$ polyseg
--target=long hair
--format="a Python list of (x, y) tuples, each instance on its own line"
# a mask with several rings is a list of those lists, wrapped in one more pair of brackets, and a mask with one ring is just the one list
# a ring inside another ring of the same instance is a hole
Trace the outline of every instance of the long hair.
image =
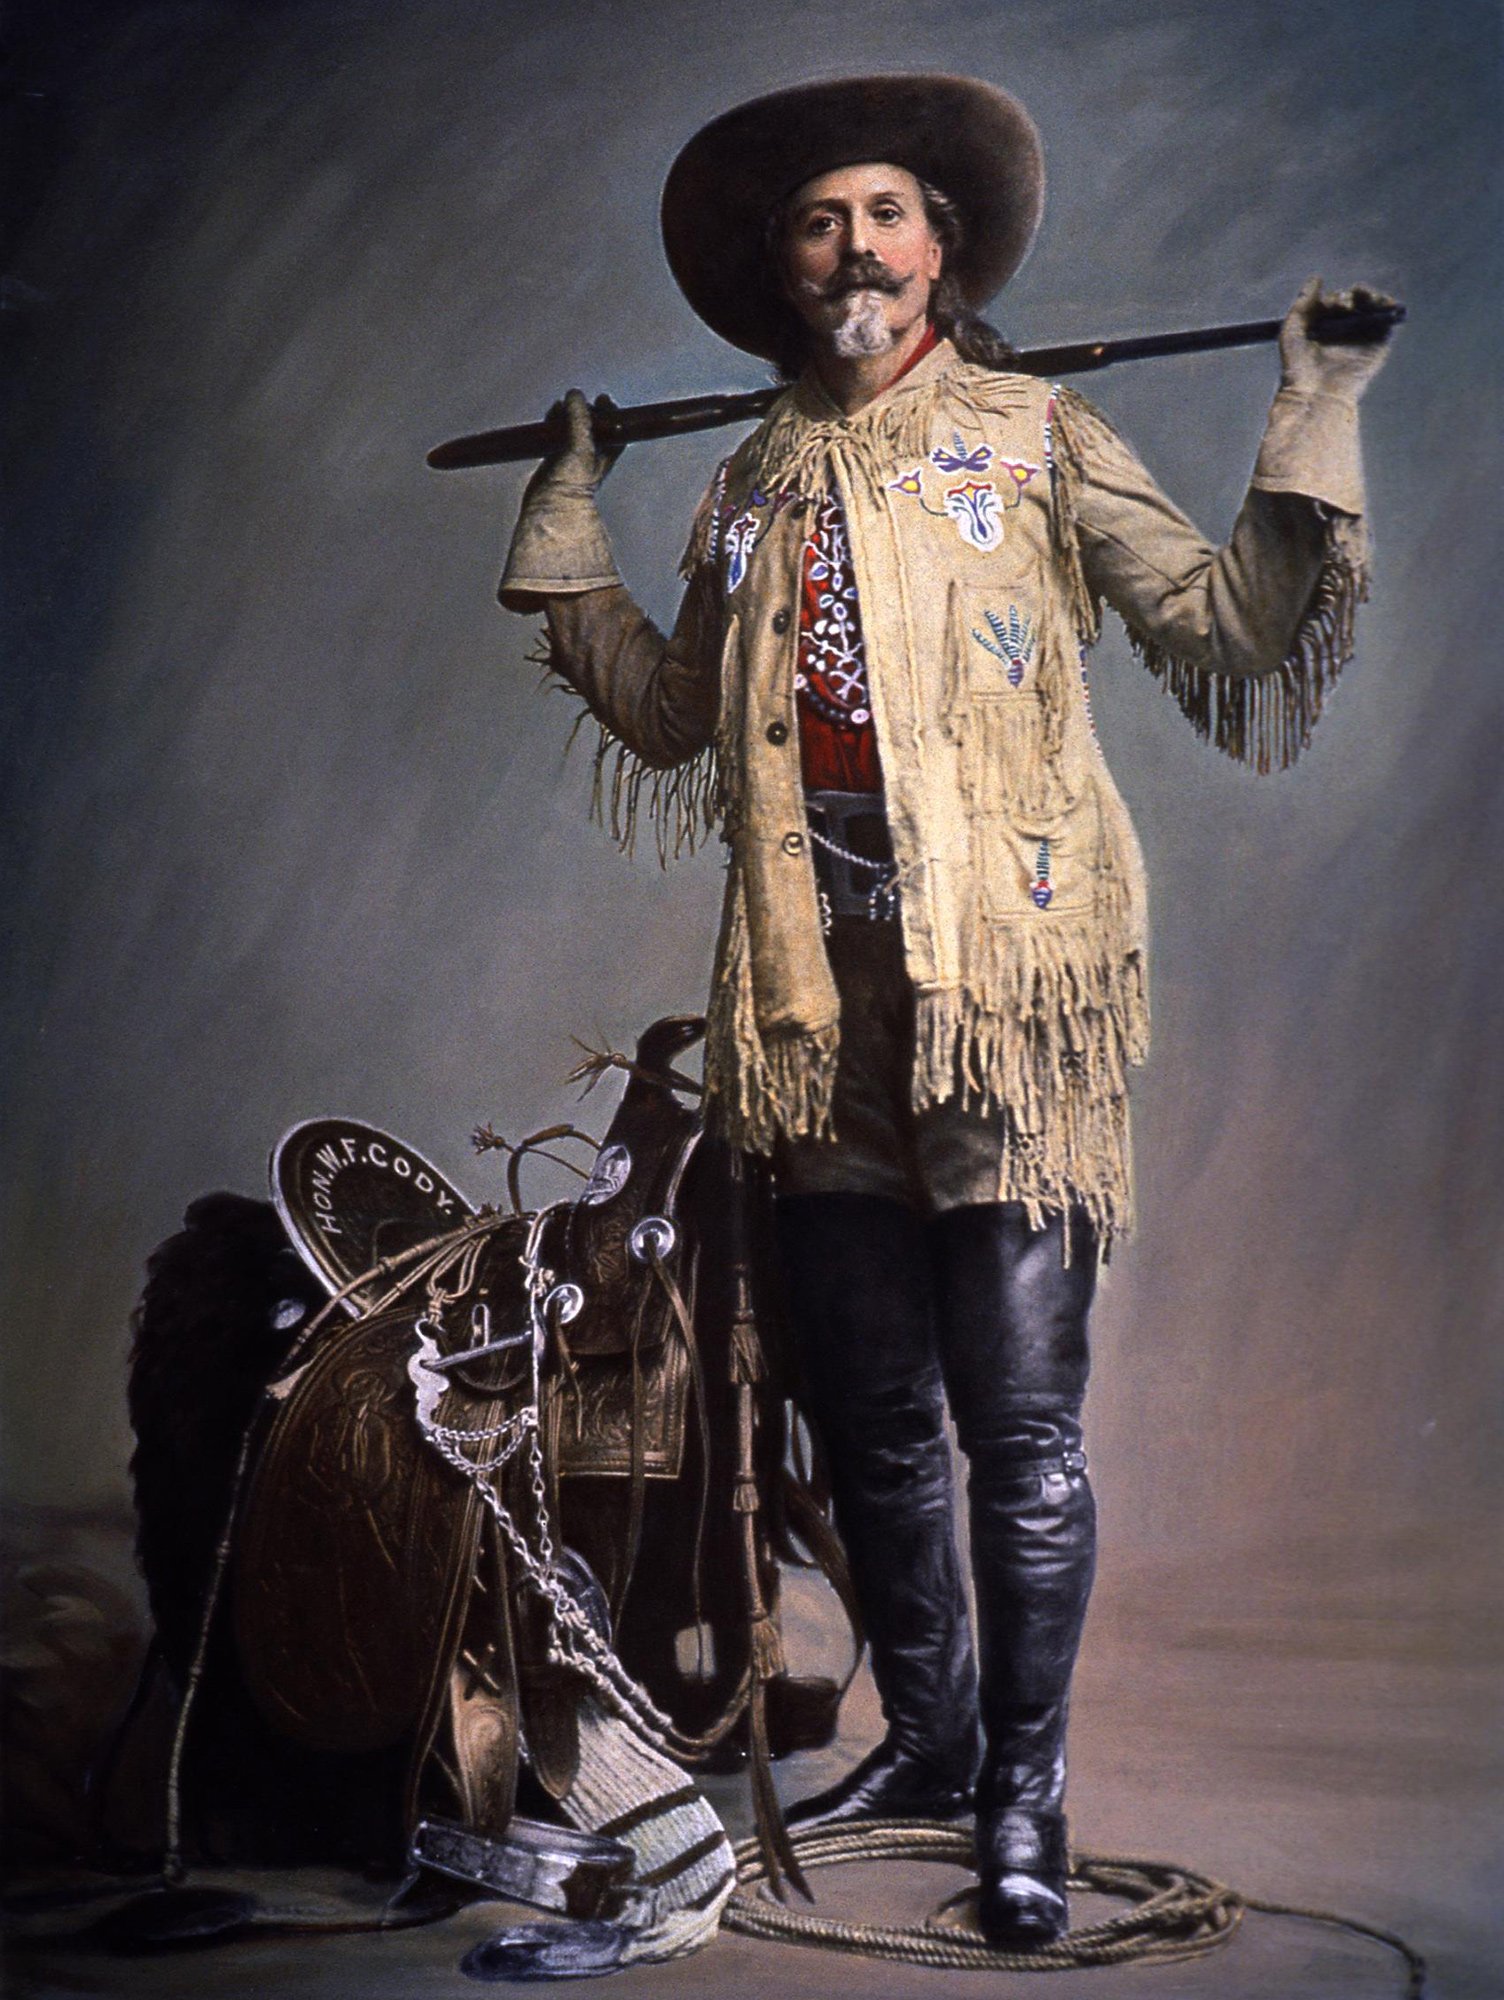
[[(1013, 367), (1018, 353), (1001, 332), (970, 308), (952, 271), (963, 240), (963, 225), (956, 204), (938, 188), (920, 179), (919, 186), (926, 217), (943, 251), (942, 271), (932, 290), (928, 313), (940, 336), (950, 340), (963, 360), (1000, 371)], [(776, 303), (779, 333), (774, 362), (781, 380), (792, 381), (801, 373), (808, 358), (809, 331), (783, 295), (783, 244), (792, 197), (774, 206), (767, 221), (764, 238), (764, 278), (770, 295)]]

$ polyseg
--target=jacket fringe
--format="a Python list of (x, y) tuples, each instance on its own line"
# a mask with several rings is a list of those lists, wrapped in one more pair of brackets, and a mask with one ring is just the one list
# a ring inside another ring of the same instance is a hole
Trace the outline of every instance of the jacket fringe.
[(979, 416), (1005, 414), (1019, 407), (1027, 393), (1016, 378), (988, 376), (978, 369), (976, 379), (947, 377), (845, 420), (812, 418), (800, 410), (794, 392), (782, 401), (730, 462), (732, 477), (739, 487), (748, 478), (757, 492), (793, 491), (812, 496), (826, 490), (832, 460), (848, 480), (862, 479), (873, 499), (879, 501), (894, 473), (923, 458), (930, 451), (938, 412), (960, 406)]
[[(1112, 959), (1093, 949), (1083, 922), (1045, 920), (1014, 934), (995, 930), (996, 951), (976, 964), (966, 987), (924, 990), (917, 997), (914, 1099), (916, 1111), (957, 1098), (963, 1110), (1003, 1117), (1003, 1150), (997, 1199), (1022, 1203), (1037, 1229), (1051, 1213), (1084, 1208), (1104, 1247), (1131, 1230), (1134, 1217), (1127, 1072), (1144, 1060), (1150, 1031), (1144, 960), (1136, 949)], [(711, 1003), (706, 1045), (708, 1097), (717, 1132), (742, 1150), (770, 1154), (779, 1138), (829, 1137), (838, 1050), (837, 1026), (763, 1036), (756, 1026), (748, 967), (745, 915), (737, 900), (723, 946), (724, 976)]]
[[(1366, 539), (1360, 520), (1325, 509), (1325, 550), (1316, 586), (1288, 654), (1275, 670), (1262, 674), (1234, 675), (1211, 670), (1178, 657), (1129, 623), (1127, 636), (1140, 660), (1173, 697), (1198, 734), (1225, 754), (1261, 774), (1290, 767), (1308, 746), (1327, 699), (1353, 650), (1356, 612), (1369, 593)], [(1100, 604), (1093, 601), (1081, 575), (1072, 493), (1080, 474), (1080, 438), (1102, 421), (1086, 399), (1063, 387), (1056, 391), (1054, 464), (1057, 513), (1058, 546), (1068, 551), (1079, 599), (1078, 622), (1086, 610), (1081, 643), (1092, 644), (1100, 628)]]
[(1089, 402), (1071, 389), (1057, 385), (1052, 391), (1050, 412), (1047, 418), (1052, 540), (1065, 565), (1072, 616), (1079, 645), (1089, 650), (1100, 638), (1103, 607), (1087, 585), (1081, 560), (1078, 521), (1078, 499), (1084, 476), (1082, 442), (1092, 426), (1107, 427)]
[(839, 1035), (838, 1023), (762, 1035), (758, 1027), (753, 1000), (745, 906), (740, 893), (733, 895), (718, 958), (722, 973), (708, 1005), (705, 1044), (706, 1102), (711, 1123), (720, 1136), (740, 1150), (768, 1156), (779, 1138), (830, 1138)]
[(1145, 635), (1129, 627), (1130, 642), (1146, 667), (1170, 692), (1199, 735), (1227, 755), (1261, 774), (1290, 768), (1306, 748), (1344, 665), (1352, 657), (1357, 606), (1368, 598), (1368, 571), (1361, 543), (1361, 525), (1346, 516), (1328, 514), (1323, 563), (1312, 598), (1287, 656), (1272, 673), (1234, 676), (1198, 668), (1170, 654)]
[(595, 724), (598, 738), (592, 756), (591, 819), (605, 829), (622, 853), (634, 856), (639, 826), (644, 811), (652, 827), (659, 866), (664, 866), (693, 851), (718, 828), (720, 795), (719, 760), (713, 744), (687, 762), (667, 768), (650, 764), (599, 721), (554, 663), (550, 638), (545, 627), (526, 659), (544, 669), (545, 684), (577, 702), (578, 710), (566, 744), (566, 756), (585, 725)]
[(658, 862), (664, 867), (697, 847), (717, 826), (718, 773), (715, 749), (708, 747), (692, 760), (670, 768), (649, 765), (603, 725), (598, 725), (598, 742), (593, 757), (591, 817), (606, 829), (623, 854), (634, 855), (640, 817), (644, 807), (652, 828)]
[(1004, 1116), (1005, 1142), (999, 1199), (1022, 1202), (1037, 1228), (1043, 1215), (1075, 1204), (1086, 1208), (1104, 1242), (1132, 1227), (1127, 1071), (1145, 1060), (1150, 1032), (1144, 960), (1136, 949), (1114, 958), (1095, 950), (1082, 924), (1065, 921), (992, 931), (965, 987), (931, 989), (918, 994), (914, 1094), (915, 1109), (957, 1097), (963, 1109)]
[(1035, 1130), (1050, 1119), (1055, 1094), (1064, 1084), (1078, 1082), (1108, 1097), (1126, 1094), (1128, 1071), (1146, 1060), (1150, 1033), (1143, 953), (1130, 946), (1115, 951), (1104, 944), (1098, 917), (987, 926), (973, 946), (964, 989), (933, 989), (932, 1022), (920, 1037), (915, 1076), (916, 1108), (958, 1092), (963, 1104), (985, 1110), (1005, 1101), (1018, 1112), (1026, 1130)]

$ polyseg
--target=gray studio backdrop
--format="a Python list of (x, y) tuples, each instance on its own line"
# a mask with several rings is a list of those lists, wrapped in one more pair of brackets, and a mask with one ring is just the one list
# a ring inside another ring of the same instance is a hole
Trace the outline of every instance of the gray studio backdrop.
[[(568, 704), (538, 692), (529, 624), (500, 613), (492, 593), (523, 473), (429, 474), (424, 449), (452, 433), (535, 416), (572, 381), (629, 400), (759, 385), (762, 371), (702, 329), (677, 295), (656, 244), (656, 194), (678, 144), (733, 100), (813, 74), (923, 66), (979, 73), (1016, 89), (1045, 132), (1052, 188), (1043, 236), (997, 315), (1020, 343), (1272, 314), (1309, 273), (1378, 282), (1409, 301), (1413, 319), (1366, 409), (1377, 569), (1356, 660), (1298, 769), (1260, 781), (1206, 749), (1110, 630), (1092, 669), (1100, 734), (1144, 836), (1154, 894), (1156, 1050), (1137, 1095), (1142, 1229), (1114, 1266), (1099, 1311), (1091, 1424), (1110, 1547), (1224, 1556), (1257, 1539), (1466, 1537), (1496, 1474), (1500, 1087), (1500, 710), (1496, 614), (1498, 45), (1493, 6), (1373, 0), (1233, 8), (1206, 0), (875, 0), (536, 6), (456, 0), (33, 5), (11, 20), (24, 89), (6, 110), (13, 180), (3, 324), (16, 405), (9, 457), (6, 807), (19, 833), (5, 904), (5, 1490), (24, 1504), (117, 1506), (126, 1486), (125, 1325), (144, 1254), (206, 1187), (260, 1188), (269, 1145), (296, 1118), (337, 1109), (392, 1127), (486, 1199), (502, 1181), (466, 1144), (481, 1119), (511, 1135), (570, 1113), (571, 1035), (622, 1043), (649, 1017), (703, 1000), (721, 871), (715, 847), (664, 875), (587, 825), (588, 757), (565, 758)], [(1181, 503), (1214, 533), (1231, 523), (1276, 375), (1271, 350), (1125, 368), (1091, 389)], [(637, 448), (616, 469), (604, 504), (626, 574), (666, 620), (687, 517), (726, 439)]]

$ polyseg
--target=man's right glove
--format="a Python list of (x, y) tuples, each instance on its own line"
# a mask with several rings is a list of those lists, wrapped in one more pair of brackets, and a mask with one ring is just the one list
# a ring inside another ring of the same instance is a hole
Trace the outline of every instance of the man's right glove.
[(513, 610), (534, 611), (550, 596), (576, 594), (619, 584), (621, 579), (594, 497), (619, 453), (603, 449), (594, 437), (590, 407), (581, 391), (571, 388), (562, 404), (570, 439), (563, 451), (539, 465), (527, 484), (498, 594), (501, 602)]

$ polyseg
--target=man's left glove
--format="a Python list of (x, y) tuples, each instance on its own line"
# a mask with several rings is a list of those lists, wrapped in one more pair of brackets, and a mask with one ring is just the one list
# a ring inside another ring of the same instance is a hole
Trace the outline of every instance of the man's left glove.
[(562, 404), (570, 439), (563, 451), (539, 465), (526, 487), (498, 595), (505, 607), (521, 611), (536, 611), (549, 596), (568, 595), (618, 585), (621, 581), (607, 534), (595, 504), (595, 495), (619, 453), (604, 450), (595, 440), (590, 408), (582, 392), (572, 388)]
[(1279, 342), (1282, 377), (1260, 448), (1253, 484), (1262, 491), (1292, 493), (1320, 503), (1329, 511), (1355, 519), (1365, 510), (1358, 431), (1358, 398), (1388, 356), (1388, 338), (1362, 343), (1315, 340), (1308, 323), (1316, 313), (1392, 304), (1382, 295), (1363, 288), (1324, 296), (1319, 278), (1312, 278), (1300, 291), (1282, 324)]
[(1360, 311), (1394, 305), (1387, 296), (1362, 286), (1336, 294), (1323, 294), (1320, 277), (1313, 277), (1303, 286), (1283, 322), (1279, 338), (1283, 387), (1299, 391), (1327, 395), (1355, 404), (1388, 357), (1390, 336), (1364, 342), (1318, 341), (1308, 332), (1311, 319), (1320, 312)]

